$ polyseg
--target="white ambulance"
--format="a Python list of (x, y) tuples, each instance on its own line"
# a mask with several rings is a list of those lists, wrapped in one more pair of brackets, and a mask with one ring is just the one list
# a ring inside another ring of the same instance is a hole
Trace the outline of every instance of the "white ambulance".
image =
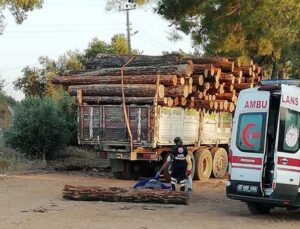
[[(233, 121), (233, 126), (231, 143), (229, 157), (229, 178), (226, 189), (228, 198), (239, 200), (247, 203), (250, 211), (254, 214), (268, 214), (272, 208), (279, 207), (285, 207), (289, 209), (295, 209), (300, 207), (300, 142), (299, 138), (300, 120), (300, 88), (295, 85), (278, 84), (278, 82), (270, 84), (266, 80), (260, 87), (244, 90), (240, 93)], [(292, 81), (295, 84), (300, 82)]]

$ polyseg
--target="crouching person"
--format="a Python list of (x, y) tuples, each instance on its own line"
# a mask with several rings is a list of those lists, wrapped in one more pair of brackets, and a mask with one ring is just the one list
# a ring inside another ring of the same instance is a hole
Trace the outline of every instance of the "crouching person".
[(186, 182), (186, 178), (191, 174), (192, 165), (190, 155), (189, 157), (187, 147), (183, 146), (183, 142), (181, 138), (177, 136), (174, 140), (175, 146), (173, 147), (173, 151), (161, 168), (159, 172), (160, 174), (171, 162), (171, 184), (172, 190), (176, 190), (177, 181), (180, 185), (180, 191), (185, 191)]

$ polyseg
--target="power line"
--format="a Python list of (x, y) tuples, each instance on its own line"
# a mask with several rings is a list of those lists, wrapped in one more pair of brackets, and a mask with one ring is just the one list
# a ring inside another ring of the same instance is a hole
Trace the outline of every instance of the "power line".
[[(22, 68), (24, 68), (24, 66), (17, 66), (8, 68), (2, 69), (0, 69), (1, 72), (10, 71), (16, 70)], [(35, 64), (25, 65), (31, 67), (36, 66), (41, 64), (39, 63), (33, 63)]]

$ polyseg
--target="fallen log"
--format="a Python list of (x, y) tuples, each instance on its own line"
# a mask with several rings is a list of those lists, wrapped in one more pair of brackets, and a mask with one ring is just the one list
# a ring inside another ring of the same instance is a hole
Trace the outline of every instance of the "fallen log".
[[(182, 65), (162, 66), (153, 66), (131, 67), (125, 67), (124, 70), (124, 75), (175, 75), (179, 76), (188, 77), (193, 73), (194, 69), (193, 64), (180, 64)], [(102, 68), (104, 69), (99, 69), (92, 71), (85, 71), (73, 72), (75, 71), (66, 72), (65, 75), (73, 75), (75, 74), (79, 76), (117, 76), (121, 75), (121, 68)]]
[(62, 195), (64, 196), (62, 197), (69, 200), (84, 201), (97, 201), (120, 202), (126, 202), (149, 203), (176, 204), (187, 205), (188, 203), (188, 196), (186, 192), (182, 192), (165, 190), (143, 189), (128, 189), (116, 187), (111, 187), (107, 188), (92, 186), (79, 186), (65, 185)]
[[(72, 96), (76, 96), (78, 90), (82, 90), (82, 95), (85, 96), (122, 96), (122, 85), (116, 84), (108, 85), (100, 84), (98, 85), (84, 85), (70, 86), (68, 89), (69, 94)], [(150, 84), (135, 84), (129, 85), (131, 84), (127, 84), (123, 85), (125, 97), (155, 97), (156, 93), (156, 85)], [(160, 98), (164, 98), (164, 87), (163, 85), (159, 85), (158, 90), (158, 97)]]
[[(52, 83), (54, 84), (73, 85), (77, 85), (100, 84), (121, 84), (121, 77), (119, 76), (80, 76), (75, 75), (71, 76), (59, 76), (52, 79)], [(158, 76), (156, 75), (125, 75), (124, 78), (124, 84), (156, 84)], [(159, 83), (162, 85), (169, 86), (173, 86), (177, 85), (177, 76), (175, 75), (159, 75)]]

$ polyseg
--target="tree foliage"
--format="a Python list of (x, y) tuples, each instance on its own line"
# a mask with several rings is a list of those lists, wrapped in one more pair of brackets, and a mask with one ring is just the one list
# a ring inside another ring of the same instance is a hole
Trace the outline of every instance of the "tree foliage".
[[(124, 34), (116, 34), (111, 38), (111, 42), (109, 43), (106, 42), (98, 39), (99, 38), (95, 38), (88, 44), (88, 48), (85, 51), (84, 57), (88, 58), (92, 58), (96, 57), (98, 53), (111, 54), (128, 54), (128, 43), (127, 39)], [(139, 51), (135, 49), (131, 51), (134, 55), (139, 53)]]
[(250, 1), (234, 0), (184, 0), (180, 1), (168, 0), (159, 0), (156, 10), (158, 14), (162, 15), (172, 23), (178, 29), (186, 33), (191, 35), (195, 45), (201, 45), (204, 49), (206, 55), (214, 56), (219, 55), (227, 55), (239, 57), (244, 60), (251, 58), (266, 65), (275, 68), (278, 64), (281, 69), (288, 70), (287, 66), (289, 66), (290, 74), (295, 71), (296, 66), (299, 66), (299, 54), (295, 48), (299, 44), (300, 38), (300, 2), (297, 0), (254, 0)]
[(0, 35), (3, 31), (4, 27), (4, 22), (5, 18), (3, 14), (4, 9), (8, 9), (14, 17), (16, 21), (16, 23), (21, 24), (27, 17), (27, 12), (32, 11), (35, 9), (41, 8), (43, 3), (43, 0), (0, 0)]
[(59, 114), (59, 110), (54, 101), (48, 98), (39, 98), (29, 98), (24, 100), (19, 104), (14, 107), (14, 113), (12, 122), (12, 126), (9, 131), (5, 133), (4, 137), (7, 144), (14, 148), (19, 150), (30, 158), (41, 159), (51, 159), (59, 148), (65, 145), (69, 133), (66, 127), (66, 123), (62, 116)]

